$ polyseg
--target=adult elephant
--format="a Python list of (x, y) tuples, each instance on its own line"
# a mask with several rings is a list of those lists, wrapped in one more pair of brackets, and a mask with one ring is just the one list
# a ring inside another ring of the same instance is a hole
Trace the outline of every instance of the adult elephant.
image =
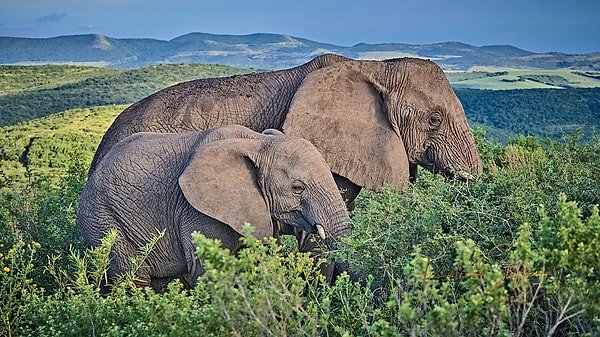
[(240, 124), (259, 132), (269, 128), (281, 130), (288, 134), (302, 137), (312, 142), (321, 152), (330, 166), (338, 185), (345, 190), (345, 199), (351, 203), (362, 187), (377, 191), (386, 183), (401, 192), (411, 177), (415, 178), (418, 164), (435, 173), (466, 178), (482, 171), (482, 164), (462, 106), (441, 69), (431, 61), (413, 58), (404, 58), (381, 61), (358, 61), (326, 53), (298, 67), (285, 70), (234, 76), (225, 78), (194, 80), (169, 87), (135, 103), (120, 114), (103, 137), (92, 162), (90, 173), (94, 171), (99, 162), (114, 144), (131, 134), (144, 131), (163, 132), (177, 132), (201, 130), (228, 124)]
[[(97, 246), (110, 229), (116, 229), (120, 236), (112, 251), (108, 274), (111, 279), (127, 271), (137, 251), (161, 230), (165, 233), (135, 274), (140, 285), (152, 285), (158, 288), (168, 280), (181, 276), (192, 287), (203, 270), (202, 263), (195, 257), (192, 233), (197, 231), (209, 237), (220, 239), (222, 246), (234, 253), (240, 248), (243, 224), (249, 222), (255, 227), (254, 235), (259, 238), (279, 235), (278, 223), (310, 233), (319, 234), (329, 249), (336, 249), (339, 238), (348, 233), (346, 208), (328, 166), (316, 148), (306, 140), (285, 135), (269, 135), (259, 134), (241, 126), (226, 126), (206, 131), (171, 134), (139, 133), (131, 136), (112, 147), (89, 177), (80, 197), (77, 218), (78, 225), (89, 246)], [(347, 270), (347, 264), (341, 262), (336, 265), (342, 270)]]

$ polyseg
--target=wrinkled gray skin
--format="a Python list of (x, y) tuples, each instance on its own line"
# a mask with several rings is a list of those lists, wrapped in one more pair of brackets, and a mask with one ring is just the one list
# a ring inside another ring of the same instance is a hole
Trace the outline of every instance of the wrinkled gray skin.
[[(165, 132), (178, 132), (206, 129), (227, 124), (241, 124), (258, 131), (270, 128), (307, 139), (323, 154), (350, 208), (361, 187), (377, 191), (386, 183), (401, 192), (411, 179), (416, 179), (417, 165), (448, 177), (468, 178), (481, 172), (482, 164), (462, 106), (441, 69), (432, 61), (410, 58), (404, 58), (381, 61), (357, 61), (334, 55), (323, 55), (299, 67), (278, 71), (235, 76), (226, 78), (194, 80), (169, 87), (134, 104), (122, 112), (106, 133), (96, 153), (90, 169), (92, 174), (100, 160), (115, 143), (131, 134), (144, 131)], [(314, 249), (303, 232), (292, 231), (298, 237), (301, 251)]]
[[(192, 233), (198, 231), (211, 238), (221, 239), (222, 246), (234, 253), (239, 249), (242, 226), (246, 221), (254, 226), (256, 238), (280, 236), (279, 223), (304, 232), (317, 234), (321, 225), (327, 249), (336, 249), (338, 239), (349, 232), (346, 208), (327, 164), (314, 146), (304, 139), (282, 135), (278, 131), (260, 134), (240, 126), (227, 126), (207, 131), (171, 134), (139, 133), (129, 137), (114, 146), (90, 175), (81, 195), (77, 215), (78, 226), (89, 246), (97, 246), (110, 228), (118, 230), (119, 238), (111, 253), (110, 278), (123, 273), (130, 265), (130, 258), (159, 231), (165, 230), (165, 235), (158, 242), (136, 275), (140, 285), (150, 284), (159, 289), (168, 280), (179, 277), (192, 287), (203, 271), (202, 264), (194, 256), (195, 247), (192, 242)], [(337, 263), (339, 270), (347, 270), (347, 263)]]

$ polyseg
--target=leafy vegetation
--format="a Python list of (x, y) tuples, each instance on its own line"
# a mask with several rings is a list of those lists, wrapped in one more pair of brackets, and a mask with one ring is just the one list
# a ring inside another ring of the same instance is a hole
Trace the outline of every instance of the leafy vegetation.
[[(75, 210), (95, 143), (106, 126), (121, 107), (74, 110), (33, 122), (39, 130), (60, 133), (88, 127), (92, 138), (71, 137), (53, 138), (58, 148), (79, 150), (61, 152), (49, 146), (39, 147), (38, 173), (29, 173), (27, 181), (7, 180), (0, 203), (0, 300), (3, 304), (0, 320), (0, 335), (15, 336), (147, 335), (172, 336), (196, 334), (218, 336), (281, 335), (377, 336), (582, 335), (594, 336), (600, 327), (600, 282), (598, 246), (600, 242), (600, 217), (598, 213), (600, 177), (600, 139), (583, 140), (581, 131), (559, 141), (520, 136), (503, 145), (487, 140), (482, 130), (475, 132), (484, 163), (484, 172), (474, 183), (453, 182), (421, 171), (418, 182), (401, 195), (385, 190), (380, 193), (361, 191), (353, 217), (353, 231), (335, 255), (349, 260), (352, 267), (371, 275), (366, 288), (342, 276), (332, 285), (326, 283), (309, 256), (297, 252), (293, 238), (286, 238), (283, 248), (273, 240), (244, 239), (246, 247), (239, 256), (232, 256), (215, 241), (199, 236), (195, 237), (206, 271), (196, 289), (184, 290), (178, 280), (170, 284), (164, 294), (134, 287), (131, 272), (115, 283), (106, 297), (98, 292), (115, 236), (110, 234), (100, 248), (86, 249), (75, 223)], [(9, 139), (28, 128), (23, 124), (4, 130)], [(49, 168), (55, 162), (45, 159), (62, 152), (59, 168)], [(101, 115), (106, 119), (103, 123), (90, 122)], [(153, 242), (136, 259), (143, 259)], [(6, 162), (20, 161), (8, 156)]]
[(579, 127), (585, 126), (585, 137), (589, 137), (594, 131), (600, 129), (600, 88), (545, 89), (527, 90), (481, 90), (454, 88), (455, 92), (461, 101), (470, 122), (490, 130), (490, 137), (505, 144), (508, 139), (517, 135), (533, 135), (558, 139), (565, 135), (574, 133)]
[(81, 166), (89, 163), (104, 133), (113, 120), (126, 107), (122, 105), (70, 110), (32, 121), (2, 128), (3, 138), (0, 138), (0, 190), (7, 189), (16, 186), (24, 186), (34, 178), (38, 183), (42, 181), (55, 186), (61, 178), (67, 175), (72, 162), (71, 158), (79, 158)]
[(167, 64), (130, 70), (58, 65), (32, 66), (0, 66), (0, 109), (1, 113), (0, 126), (10, 125), (70, 109), (119, 104), (130, 104), (168, 86), (181, 82), (199, 78), (220, 77), (250, 72), (253, 70), (217, 65), (191, 64)]

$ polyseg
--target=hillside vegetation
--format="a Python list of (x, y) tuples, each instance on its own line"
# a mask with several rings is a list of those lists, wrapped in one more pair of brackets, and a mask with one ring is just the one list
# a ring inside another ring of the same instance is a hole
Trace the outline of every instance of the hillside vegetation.
[(465, 89), (455, 88), (455, 92), (461, 101), (470, 123), (474, 126), (480, 126), (487, 130), (491, 138), (505, 143), (511, 138), (517, 135), (532, 135), (557, 139), (565, 135), (572, 134), (578, 127), (584, 127), (585, 138), (589, 138), (594, 131), (600, 130), (600, 88), (548, 89), (488, 90)]
[(70, 110), (16, 125), (4, 127), (0, 129), (3, 136), (0, 140), (0, 191), (20, 186), (24, 186), (32, 179), (39, 182), (43, 181), (54, 184), (67, 174), (69, 170), (69, 165), (73, 165), (71, 158), (78, 158), (80, 165), (88, 165), (104, 133), (119, 113), (124, 109), (126, 105), (109, 106)]
[(181, 82), (199, 78), (220, 77), (251, 72), (251, 69), (243, 69), (219, 65), (186, 64), (161, 65), (129, 70), (62, 65), (24, 66), (0, 66), (0, 126), (10, 125), (70, 109), (119, 104), (130, 104), (168, 86)]

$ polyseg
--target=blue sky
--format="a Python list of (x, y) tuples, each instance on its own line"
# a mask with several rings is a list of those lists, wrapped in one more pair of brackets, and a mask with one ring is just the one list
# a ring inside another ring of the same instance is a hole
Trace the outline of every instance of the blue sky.
[(350, 46), (360, 42), (373, 43), (396, 42), (414, 44), (422, 44), (455, 41), (476, 45), (511, 45), (534, 52), (546, 52), (583, 53), (600, 52), (600, 0), (436, 0), (305, 0), (299, 1), (277, 0), (76, 0), (0, 0), (0, 36), (39, 37), (95, 33), (117, 38), (153, 38), (167, 40), (192, 32), (202, 32), (220, 34), (248, 34), (260, 32), (286, 34), (326, 43)]

